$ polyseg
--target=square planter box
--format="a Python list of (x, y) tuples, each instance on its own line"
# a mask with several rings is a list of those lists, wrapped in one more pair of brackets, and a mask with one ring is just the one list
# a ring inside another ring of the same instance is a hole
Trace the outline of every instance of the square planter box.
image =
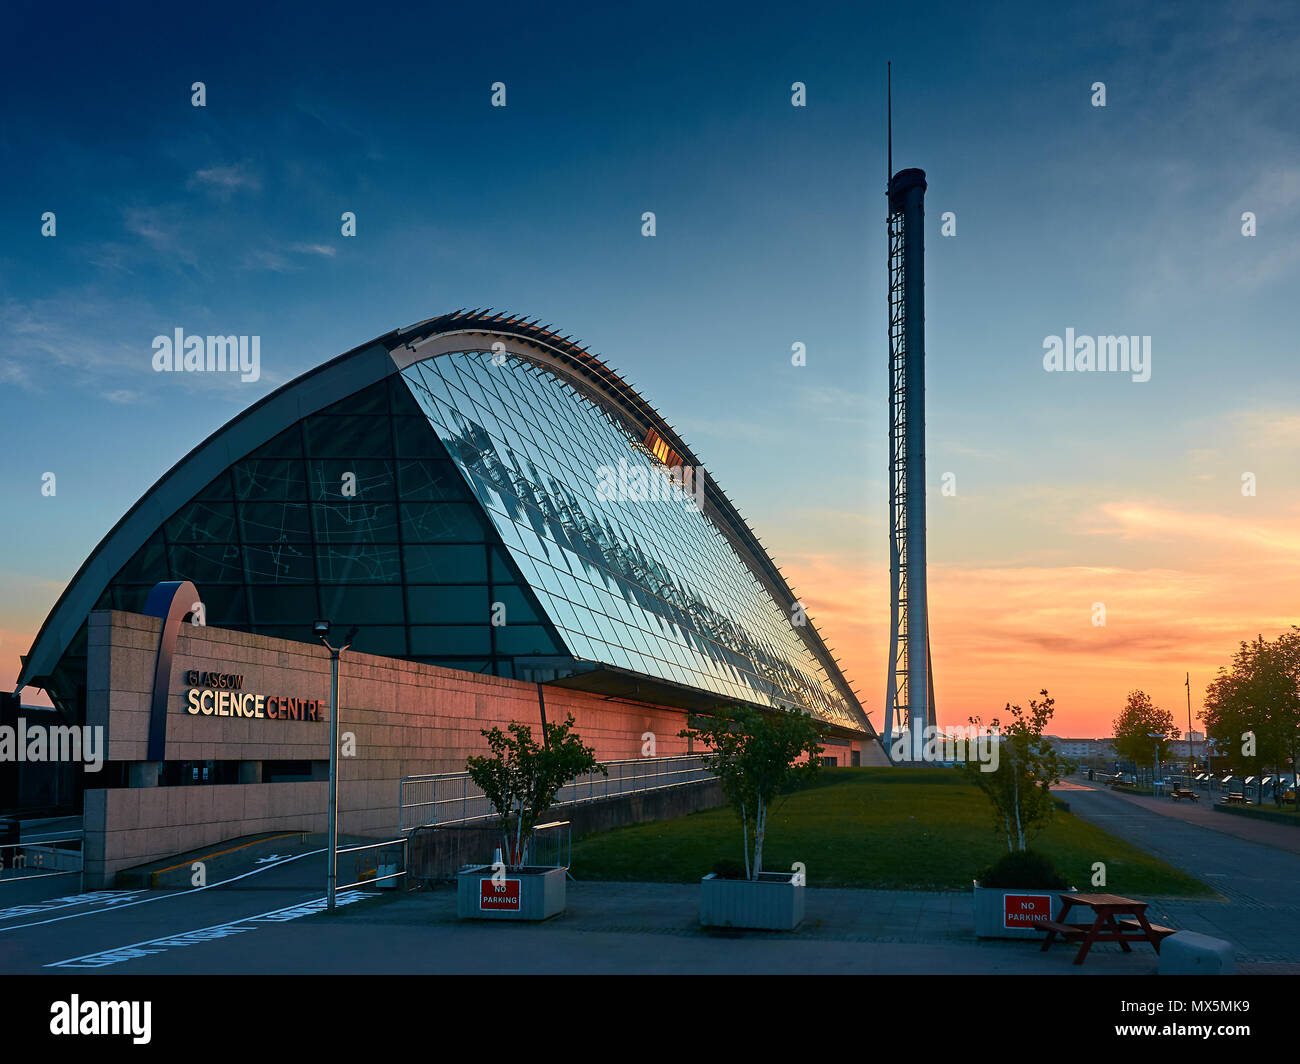
[(793, 884), (791, 873), (761, 873), (757, 881), (723, 879), (712, 873), (701, 880), (701, 926), (726, 927), (765, 930), (793, 930), (803, 921), (806, 887)]
[(528, 866), (507, 872), (502, 890), (492, 883), (492, 865), (486, 865), (464, 870), (458, 874), (457, 912), (460, 919), (523, 920), (542, 921), (564, 911), (566, 899), (566, 869)]
[(1059, 917), (1062, 906), (1058, 900), (1062, 891), (1047, 889), (1013, 888), (984, 888), (973, 882), (973, 906), (975, 935), (980, 938), (1031, 939), (1041, 940), (1043, 933), (1035, 925)]

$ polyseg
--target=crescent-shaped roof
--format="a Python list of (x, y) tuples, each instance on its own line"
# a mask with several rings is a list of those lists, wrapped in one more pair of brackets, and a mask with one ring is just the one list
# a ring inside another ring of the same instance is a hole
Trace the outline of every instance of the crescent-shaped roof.
[[(177, 462), (128, 510), (89, 555), (50, 611), (24, 661), (17, 687), (42, 686), (113, 579), (167, 519), (230, 466), (299, 421), (393, 375), (408, 372), (417, 364), (454, 352), (503, 352), (546, 370), (604, 411), (635, 439), (649, 442), (659, 454), (669, 453), (668, 465), (706, 468), (676, 431), (626, 380), (574, 338), (538, 321), (481, 310), (462, 309), (392, 331), (317, 366), (267, 395), (221, 427)], [(787, 612), (798, 599), (747, 523), (711, 474), (703, 479), (703, 512), (775, 602)], [(874, 733), (832, 653), (811, 623), (793, 627), (863, 732)]]

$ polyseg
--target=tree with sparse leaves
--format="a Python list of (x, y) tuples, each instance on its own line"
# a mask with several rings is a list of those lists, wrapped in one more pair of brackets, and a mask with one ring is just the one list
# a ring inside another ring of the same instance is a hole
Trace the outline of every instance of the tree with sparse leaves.
[(700, 718), (698, 725), (681, 731), (678, 735), (707, 745), (703, 761), (718, 776), (725, 796), (741, 818), (746, 874), (750, 880), (757, 880), (762, 871), (762, 860), (769, 806), (780, 795), (807, 783), (821, 768), (820, 727), (811, 715), (796, 708), (764, 712), (744, 707), (739, 707)]
[[(996, 769), (988, 772), (981, 771), (981, 761), (969, 759), (963, 771), (967, 779), (982, 791), (992, 806), (995, 829), (1004, 836), (1010, 853), (1026, 851), (1030, 838), (1051, 820), (1054, 806), (1049, 787), (1061, 780), (1068, 765), (1042, 733), (1054, 714), (1054, 701), (1045, 689), (1040, 692), (1041, 700), (1030, 699), (1028, 712), (1018, 705), (1007, 704), (1004, 711), (1006, 722), (994, 717), (989, 724), (993, 742), (998, 743)], [(971, 717), (971, 724), (982, 728), (981, 717)]]
[(538, 820), (552, 805), (561, 787), (581, 775), (595, 771), (608, 775), (607, 768), (596, 761), (594, 749), (583, 744), (579, 736), (573, 733), (574, 718), (570, 715), (563, 723), (544, 724), (543, 744), (538, 745), (529, 726), (514, 721), (508, 725), (508, 734), (497, 727), (480, 731), (487, 740), (490, 755), (467, 758), (467, 771), (472, 781), (480, 787), (497, 813), (504, 843), (503, 854), (509, 868), (522, 867), (528, 843)]

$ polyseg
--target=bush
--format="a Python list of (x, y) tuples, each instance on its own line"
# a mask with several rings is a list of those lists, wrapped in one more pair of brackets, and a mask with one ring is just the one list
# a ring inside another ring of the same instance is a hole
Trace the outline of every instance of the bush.
[(712, 871), (714, 875), (721, 879), (738, 880), (745, 880), (749, 878), (742, 862), (731, 859), (720, 859), (714, 863)]
[(979, 875), (978, 882), (981, 887), (992, 888), (1016, 888), (1066, 890), (1070, 886), (1048, 858), (1032, 850), (1024, 850), (1007, 853)]

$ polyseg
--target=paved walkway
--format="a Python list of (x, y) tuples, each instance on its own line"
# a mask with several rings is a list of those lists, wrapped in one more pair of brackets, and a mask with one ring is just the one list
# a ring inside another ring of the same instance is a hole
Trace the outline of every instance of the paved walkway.
[(1069, 781), (1058, 788), (1069, 803), (1071, 812), (1202, 880), (1223, 895), (1223, 900), (1150, 899), (1152, 918), (1180, 929), (1197, 930), (1235, 943), (1242, 963), (1300, 964), (1300, 850), (1292, 836), (1300, 831), (1284, 825), (1259, 822), (1163, 799), (1114, 793), (1099, 786)]
[[(1249, 841), (1300, 854), (1300, 823), (1294, 826), (1256, 819), (1248, 816), (1214, 811), (1215, 794), (1202, 792), (1197, 803), (1133, 794), (1122, 790), (1116, 791), (1099, 784), (1068, 780), (1056, 786), (1053, 791), (1090, 791), (1111, 795), (1161, 815)], [(1070, 795), (1066, 794), (1064, 799), (1071, 801)]]

